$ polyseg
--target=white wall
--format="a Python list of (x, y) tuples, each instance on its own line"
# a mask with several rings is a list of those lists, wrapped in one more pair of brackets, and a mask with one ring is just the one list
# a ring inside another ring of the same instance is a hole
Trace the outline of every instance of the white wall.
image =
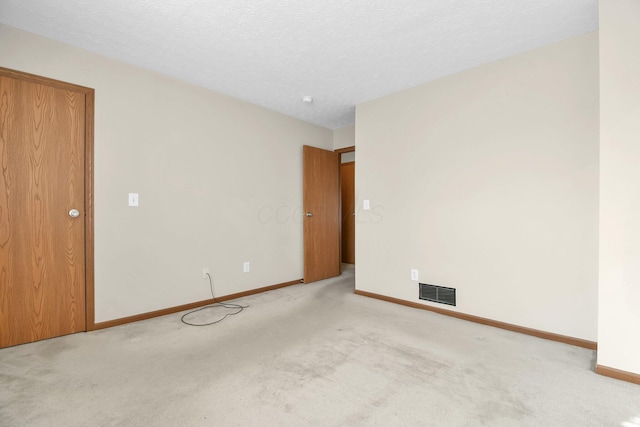
[(592, 33), (486, 65), (357, 106), (356, 113), (357, 179), (356, 198), (359, 206), (364, 198), (371, 201), (371, 211), (359, 211), (357, 222), (356, 289), (431, 305), (418, 299), (418, 284), (410, 280), (410, 268), (419, 268), (421, 282), (458, 288), (458, 305), (454, 310), (505, 322), (594, 341), (597, 333), (598, 235), (598, 34)]
[(640, 272), (640, 35), (640, 3), (636, 0), (609, 0), (600, 2), (600, 88), (601, 92), (600, 201), (600, 272), (599, 295), (598, 364), (640, 374)]
[[(303, 277), (301, 216), (302, 192), (302, 144), (333, 149), (332, 131), (69, 46), (5, 26), (0, 26), (0, 66), (23, 71), (94, 88), (96, 92), (95, 142), (95, 271), (96, 318), (99, 322), (210, 298), (208, 285), (202, 278), (202, 267), (210, 268), (216, 283), (216, 295), (224, 295), (297, 279)], [(127, 208), (127, 192), (140, 193), (140, 208)], [(251, 273), (242, 273), (242, 261), (251, 261)]]

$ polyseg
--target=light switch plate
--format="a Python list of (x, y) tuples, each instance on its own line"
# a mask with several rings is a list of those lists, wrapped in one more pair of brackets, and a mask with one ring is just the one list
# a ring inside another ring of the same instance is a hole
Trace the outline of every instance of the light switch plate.
[(131, 206), (139, 206), (139, 194), (137, 193), (129, 193), (128, 196), (128, 205)]
[(370, 208), (370, 202), (367, 198), (366, 200), (363, 200), (363, 209), (365, 210), (369, 210)]

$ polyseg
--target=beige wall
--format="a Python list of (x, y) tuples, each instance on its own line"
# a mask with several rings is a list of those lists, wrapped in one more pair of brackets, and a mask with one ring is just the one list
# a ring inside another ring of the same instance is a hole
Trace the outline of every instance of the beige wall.
[(342, 153), (341, 156), (341, 163), (355, 162), (355, 152), (348, 152), (346, 153)]
[[(218, 296), (301, 278), (303, 274), (301, 209), (302, 199), (302, 144), (333, 149), (332, 131), (300, 121), (221, 95), (69, 46), (5, 26), (0, 26), (0, 66), (6, 67), (91, 87), (96, 90), (95, 147), (95, 263), (96, 322), (104, 321), (210, 298), (208, 284), (202, 277), (202, 267), (208, 267), (213, 275)], [(127, 207), (127, 192), (140, 193), (140, 207)], [(251, 273), (242, 273), (243, 261), (251, 261)]]
[[(355, 145), (355, 126), (351, 125), (338, 129), (333, 130), (333, 145), (334, 151), (341, 148), (350, 147)], [(351, 162), (355, 161), (355, 152), (350, 152), (346, 153), (341, 153), (341, 162), (344, 163)]]
[(355, 144), (355, 126), (351, 125), (353, 126), (348, 126), (338, 129), (333, 130), (333, 148), (334, 150), (342, 148), (354, 146)]
[[(334, 150), (347, 147), (355, 146), (355, 126), (351, 125), (343, 128), (333, 130), (333, 144)], [(355, 152), (341, 153), (341, 162), (344, 163), (351, 162), (355, 161)]]
[(600, 199), (600, 272), (599, 295), (598, 364), (640, 374), (640, 254), (640, 55), (640, 3), (636, 0), (608, 0), (600, 2), (600, 84), (601, 96)]
[[(410, 268), (419, 269), (421, 282), (458, 288), (458, 305), (454, 310), (532, 328), (590, 340), (597, 339), (598, 223), (598, 34), (592, 33), (483, 66), (357, 106), (356, 113), (357, 181), (356, 288), (419, 303), (417, 283), (410, 281)], [(371, 211), (361, 211), (362, 199), (370, 199)]]

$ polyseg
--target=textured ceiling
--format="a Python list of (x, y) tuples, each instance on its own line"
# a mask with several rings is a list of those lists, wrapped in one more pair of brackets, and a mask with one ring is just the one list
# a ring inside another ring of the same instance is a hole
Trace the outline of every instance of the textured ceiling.
[[(597, 29), (598, 0), (228, 0), (0, 0), (0, 22), (146, 68), (304, 120), (333, 129), (352, 124), (357, 104), (475, 66)], [(305, 94), (314, 97), (312, 105), (301, 102)]]

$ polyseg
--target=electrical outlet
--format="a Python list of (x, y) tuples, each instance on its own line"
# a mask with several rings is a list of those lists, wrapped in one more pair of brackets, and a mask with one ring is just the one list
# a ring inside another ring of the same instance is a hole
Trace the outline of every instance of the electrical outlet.
[(411, 280), (414, 281), (419, 281), (419, 270), (417, 269), (411, 269)]
[(249, 263), (248, 261), (243, 263), (243, 272), (245, 272), (245, 273), (250, 271), (250, 261)]
[(203, 279), (207, 279), (209, 276), (209, 269), (207, 268), (203, 268), (202, 271), (202, 275)]

